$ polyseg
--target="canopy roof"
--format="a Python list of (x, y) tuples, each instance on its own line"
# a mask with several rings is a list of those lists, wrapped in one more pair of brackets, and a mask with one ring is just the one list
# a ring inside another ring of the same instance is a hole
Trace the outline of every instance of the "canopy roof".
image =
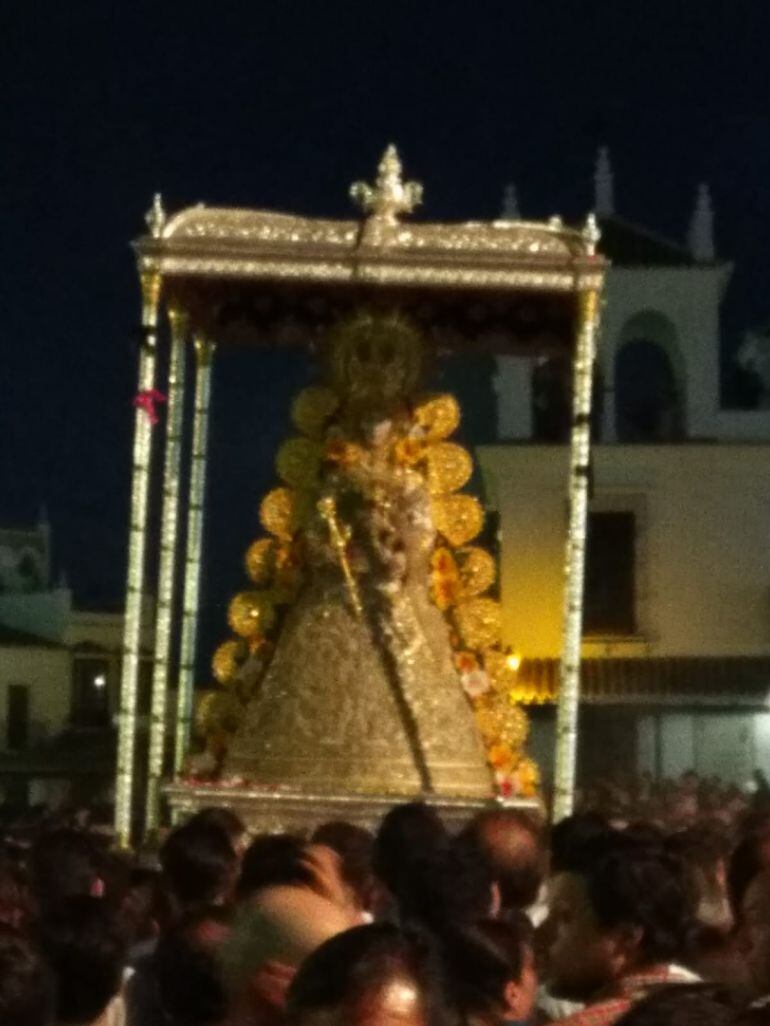
[(358, 220), (330, 220), (257, 210), (192, 207), (166, 220), (158, 199), (147, 220), (151, 233), (135, 242), (140, 271), (160, 273), (168, 302), (186, 308), (196, 328), (218, 341), (239, 340), (276, 344), (312, 341), (307, 332), (357, 304), (399, 306), (433, 329), (439, 324), (444, 345), (451, 347), (469, 342), (467, 328), (456, 329), (457, 338), (446, 332), (449, 324), (472, 317), (474, 342), (497, 351), (531, 347), (535, 337), (543, 348), (559, 347), (574, 327), (576, 292), (601, 286), (605, 265), (596, 252), (598, 237), (593, 220), (581, 231), (565, 227), (557, 218), (547, 223), (509, 221), (450, 223), (404, 223), (400, 220), (420, 201), (421, 186), (402, 180), (400, 163), (394, 147), (387, 148), (374, 186), (357, 183), (350, 192), (365, 210)]

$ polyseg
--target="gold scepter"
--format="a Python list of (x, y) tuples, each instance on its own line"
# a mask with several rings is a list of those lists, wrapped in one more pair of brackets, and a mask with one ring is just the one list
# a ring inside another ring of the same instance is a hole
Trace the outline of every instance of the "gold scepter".
[(336, 550), (339, 562), (342, 569), (351, 603), (357, 618), (361, 618), (363, 611), (362, 604), (357, 584), (351, 568), (347, 553), (347, 539), (338, 519), (335, 500), (332, 496), (324, 496), (317, 504), (318, 511), (327, 524), (332, 544)]

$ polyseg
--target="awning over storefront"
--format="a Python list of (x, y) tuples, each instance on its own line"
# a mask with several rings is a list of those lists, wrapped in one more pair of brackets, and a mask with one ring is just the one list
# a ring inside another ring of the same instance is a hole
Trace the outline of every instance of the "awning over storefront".
[[(581, 666), (581, 698), (587, 703), (598, 704), (739, 706), (770, 709), (770, 656), (746, 657), (583, 658)], [(555, 659), (524, 659), (519, 670), (515, 696), (521, 703), (529, 705), (555, 703), (558, 692), (559, 661)]]

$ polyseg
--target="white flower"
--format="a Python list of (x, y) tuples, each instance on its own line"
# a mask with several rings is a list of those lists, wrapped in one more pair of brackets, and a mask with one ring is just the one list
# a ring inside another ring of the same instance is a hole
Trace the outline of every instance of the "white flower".
[(462, 673), (461, 678), (462, 685), (467, 695), (473, 699), (479, 697), (488, 691), (491, 685), (488, 674), (483, 670), (478, 668)]

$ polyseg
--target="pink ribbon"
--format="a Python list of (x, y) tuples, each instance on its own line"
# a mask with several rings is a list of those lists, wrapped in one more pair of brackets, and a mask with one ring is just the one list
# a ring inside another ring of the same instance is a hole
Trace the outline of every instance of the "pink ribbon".
[(138, 392), (133, 401), (133, 406), (144, 411), (149, 418), (151, 425), (154, 426), (158, 423), (159, 418), (157, 410), (157, 404), (166, 402), (167, 398), (164, 394), (155, 389), (146, 389)]

